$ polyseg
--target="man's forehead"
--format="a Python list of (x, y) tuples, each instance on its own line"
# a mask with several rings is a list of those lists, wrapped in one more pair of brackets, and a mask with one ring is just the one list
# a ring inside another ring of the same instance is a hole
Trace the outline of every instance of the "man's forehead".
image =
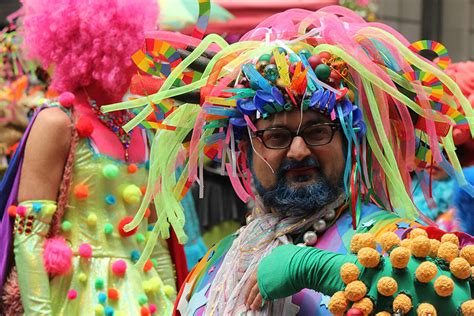
[(330, 122), (330, 118), (326, 115), (313, 110), (302, 111), (304, 112), (302, 114), (300, 110), (296, 109), (288, 112), (282, 112), (272, 115), (266, 119), (259, 119), (256, 123), (257, 129), (262, 129), (271, 127), (276, 126), (285, 126), (289, 128), (297, 128), (299, 124), (305, 125), (305, 123)]

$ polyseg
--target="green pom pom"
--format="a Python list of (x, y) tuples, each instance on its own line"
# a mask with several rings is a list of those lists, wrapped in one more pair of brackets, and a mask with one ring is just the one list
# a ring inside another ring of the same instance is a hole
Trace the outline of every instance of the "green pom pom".
[(303, 54), (308, 60), (312, 55), (309, 51), (305, 49), (301, 49), (298, 53), (299, 54)]
[(136, 237), (137, 242), (141, 243), (145, 241), (145, 236), (142, 234), (137, 234)]
[(70, 231), (72, 226), (71, 222), (67, 221), (63, 221), (63, 223), (61, 225), (61, 229), (64, 231)]
[(270, 62), (271, 58), (271, 55), (269, 54), (265, 54), (261, 56), (260, 57), (258, 60), (260, 62), (264, 61), (266, 62)]
[(116, 165), (112, 164), (107, 164), (109, 165), (104, 166), (102, 170), (102, 172), (105, 178), (110, 179), (116, 179), (119, 174), (119, 169)]
[(139, 296), (138, 299), (139, 304), (142, 305), (146, 304), (148, 301), (148, 297), (144, 294), (143, 294)]
[(104, 280), (101, 278), (96, 278), (95, 283), (95, 288), (100, 290), (101, 289), (105, 288), (104, 287)]
[(316, 67), (315, 72), (315, 73), (318, 79), (322, 81), (324, 81), (328, 79), (330, 75), (331, 71), (330, 67), (325, 64), (320, 64)]
[(107, 234), (111, 234), (113, 231), (113, 225), (109, 223), (106, 223), (104, 226), (104, 233)]

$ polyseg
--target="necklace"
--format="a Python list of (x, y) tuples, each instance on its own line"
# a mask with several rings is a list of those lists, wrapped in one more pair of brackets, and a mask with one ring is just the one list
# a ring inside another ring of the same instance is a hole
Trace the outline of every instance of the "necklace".
[(120, 141), (123, 147), (125, 155), (125, 161), (129, 161), (129, 149), (131, 140), (132, 132), (128, 133), (121, 127), (128, 122), (133, 116), (130, 112), (126, 111), (118, 111), (106, 113), (101, 112), (95, 100), (91, 100), (91, 105), (96, 115), (104, 125), (116, 135)]

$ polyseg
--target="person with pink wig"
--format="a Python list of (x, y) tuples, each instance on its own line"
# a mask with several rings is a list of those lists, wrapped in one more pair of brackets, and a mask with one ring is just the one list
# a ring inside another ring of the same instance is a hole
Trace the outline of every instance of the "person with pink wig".
[(163, 315), (171, 312), (176, 291), (175, 270), (170, 253), (179, 254), (182, 248), (169, 248), (165, 240), (160, 240), (152, 250), (150, 259), (143, 265), (135, 265), (143, 252), (151, 216), (139, 227), (130, 231), (126, 228), (137, 208), (145, 189), (147, 169), (148, 147), (145, 131), (137, 128), (126, 134), (121, 126), (133, 116), (129, 111), (118, 111), (104, 115), (100, 110), (102, 105), (119, 102), (127, 91), (135, 68), (130, 57), (141, 46), (145, 31), (155, 28), (158, 12), (156, 1), (150, 0), (46, 0), (23, 0), (23, 33), (25, 50), (30, 58), (38, 60), (43, 67), (52, 71), (52, 87), (60, 94), (59, 99), (44, 104), (34, 117), (20, 145), (2, 185), (1, 209), (5, 211), (0, 222), (2, 235), (13, 236), (13, 240), (2, 243), (0, 259), (3, 309), (7, 315), (120, 315)]

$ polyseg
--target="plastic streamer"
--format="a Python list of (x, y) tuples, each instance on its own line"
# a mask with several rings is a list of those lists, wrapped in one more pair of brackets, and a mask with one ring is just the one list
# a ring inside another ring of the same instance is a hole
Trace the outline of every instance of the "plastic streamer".
[(199, 10), (198, 19), (194, 29), (193, 32), (192, 36), (195, 38), (201, 39), (203, 38), (209, 22), (211, 10), (211, 0), (198, 0), (199, 4)]

